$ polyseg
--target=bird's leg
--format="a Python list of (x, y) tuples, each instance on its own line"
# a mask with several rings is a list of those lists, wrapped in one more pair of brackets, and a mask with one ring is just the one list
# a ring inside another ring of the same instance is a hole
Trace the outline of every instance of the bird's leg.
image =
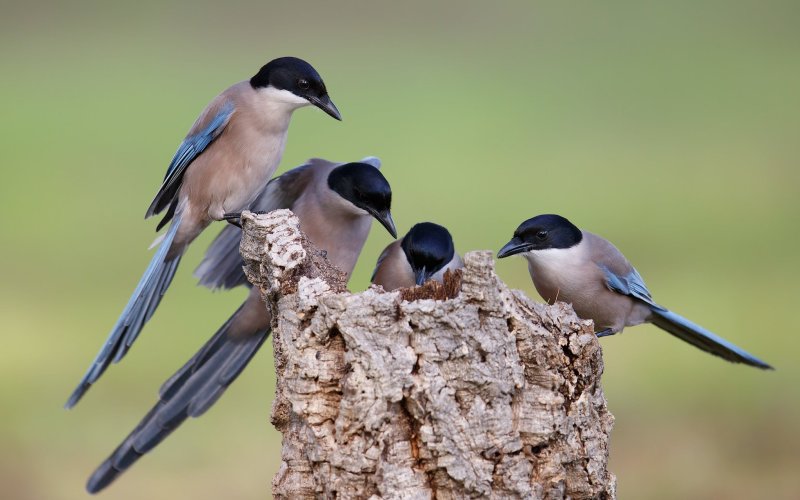
[(241, 228), (241, 212), (231, 212), (223, 214), (222, 219), (235, 226)]
[(613, 335), (618, 332), (615, 331), (611, 328), (607, 328), (600, 331), (596, 332), (596, 336), (599, 338)]
[[(235, 226), (241, 228), (241, 216), (242, 212), (228, 212), (224, 213), (222, 219)], [(266, 211), (252, 211), (251, 213), (258, 215), (263, 215), (269, 213)]]
[[(241, 216), (242, 212), (228, 212), (223, 214), (222, 219), (235, 226), (241, 228)], [(263, 215), (269, 212), (265, 211), (252, 211), (253, 214), (258, 215)]]

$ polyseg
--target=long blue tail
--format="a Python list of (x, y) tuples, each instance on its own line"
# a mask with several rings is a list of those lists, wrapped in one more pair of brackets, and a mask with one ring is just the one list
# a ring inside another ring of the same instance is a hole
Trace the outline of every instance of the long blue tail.
[(188, 418), (201, 416), (225, 391), (247, 365), (271, 332), (268, 328), (254, 332), (240, 333), (230, 331), (235, 313), (196, 354), (161, 387), (159, 400), (138, 425), (105, 461), (99, 466), (88, 480), (86, 488), (92, 494), (105, 488), (142, 456), (160, 443)]
[(675, 336), (702, 350), (734, 363), (742, 363), (762, 369), (773, 369), (773, 367), (728, 341), (681, 316), (666, 309), (652, 308), (653, 315), (651, 319), (652, 323)]
[(174, 220), (152, 259), (129, 301), (110, 333), (105, 343), (79, 384), (73, 392), (65, 405), (67, 409), (72, 408), (83, 396), (93, 383), (99, 379), (111, 362), (117, 363), (124, 357), (146, 323), (151, 317), (160, 303), (162, 297), (172, 280), (180, 261), (180, 255), (168, 261), (165, 260), (180, 223), (179, 217)]

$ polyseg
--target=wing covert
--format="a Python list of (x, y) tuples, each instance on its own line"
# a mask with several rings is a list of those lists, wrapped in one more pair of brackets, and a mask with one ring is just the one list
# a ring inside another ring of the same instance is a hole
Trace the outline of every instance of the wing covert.
[(158, 192), (151, 203), (144, 218), (160, 213), (169, 206), (169, 210), (165, 218), (159, 224), (159, 228), (168, 222), (172, 217), (176, 201), (176, 195), (179, 190), (187, 167), (221, 134), (234, 112), (234, 104), (230, 101), (226, 101), (206, 125), (197, 132), (186, 137), (179, 147), (169, 165), (162, 184)]
[(612, 291), (635, 298), (653, 307), (661, 309), (661, 307), (653, 301), (651, 294), (647, 288), (641, 275), (634, 268), (626, 276), (620, 276), (611, 271), (608, 267), (600, 265), (599, 267), (603, 272), (605, 277), (606, 285)]

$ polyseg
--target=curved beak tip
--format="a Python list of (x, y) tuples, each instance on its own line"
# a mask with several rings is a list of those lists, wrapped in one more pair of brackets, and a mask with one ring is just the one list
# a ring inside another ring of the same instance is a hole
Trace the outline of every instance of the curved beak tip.
[(525, 251), (524, 245), (519, 242), (512, 239), (500, 249), (497, 253), (497, 258), (500, 259), (521, 253)]
[(397, 239), (397, 230), (390, 211), (386, 211), (377, 213), (376, 212), (375, 217), (391, 235), (393, 238)]
[(340, 112), (336, 106), (327, 94), (320, 98), (315, 98), (311, 100), (312, 104), (322, 110), (330, 116), (339, 121), (342, 121), (342, 117)]
[(391, 214), (387, 214), (386, 227), (386, 228), (389, 232), (393, 238), (397, 239), (397, 232), (395, 224), (392, 217), (391, 218)]

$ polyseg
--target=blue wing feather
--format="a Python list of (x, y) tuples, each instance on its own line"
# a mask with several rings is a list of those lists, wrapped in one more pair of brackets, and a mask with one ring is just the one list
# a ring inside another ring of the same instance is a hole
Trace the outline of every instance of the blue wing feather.
[(605, 266), (600, 266), (605, 276), (607, 287), (612, 291), (635, 298), (645, 303), (654, 308), (664, 309), (654, 302), (651, 295), (640, 274), (634, 268), (625, 276), (618, 275)]
[[(153, 200), (146, 213), (145, 218), (159, 213), (172, 204), (181, 184), (186, 169), (222, 132), (229, 121), (234, 111), (233, 102), (227, 101), (205, 127), (195, 134), (188, 136), (178, 148), (167, 170), (161, 187)], [(171, 218), (169, 214), (159, 225), (163, 225)]]

